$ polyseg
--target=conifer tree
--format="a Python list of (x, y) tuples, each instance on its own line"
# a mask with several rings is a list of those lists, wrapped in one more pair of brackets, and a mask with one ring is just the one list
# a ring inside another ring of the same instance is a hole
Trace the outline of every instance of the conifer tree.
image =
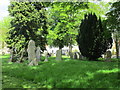
[(98, 20), (97, 17), (95, 14), (87, 14), (89, 15), (85, 15), (85, 17), (80, 26), (79, 33), (77, 37), (77, 41), (79, 46), (79, 50), (80, 50), (82, 55), (86, 57), (90, 60), (97, 60), (100, 56), (101, 58), (101, 55), (105, 53), (108, 48), (109, 50), (112, 46), (112, 41), (111, 34), (106, 28), (105, 23), (103, 26), (100, 18)]

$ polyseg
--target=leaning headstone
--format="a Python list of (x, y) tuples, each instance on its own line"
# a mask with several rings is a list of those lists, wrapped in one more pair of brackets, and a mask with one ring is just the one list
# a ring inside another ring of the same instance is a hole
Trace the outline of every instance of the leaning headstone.
[(61, 50), (57, 50), (56, 56), (56, 60), (62, 60), (62, 50), (60, 49)]
[(41, 50), (39, 46), (36, 48), (36, 59), (39, 63), (41, 55), (40, 54), (40, 50)]
[(35, 46), (35, 42), (32, 40), (30, 40), (28, 44), (28, 50), (27, 48), (28, 56), (29, 64), (30, 66), (34, 65), (38, 65), (38, 63), (36, 59), (36, 55), (35, 51), (36, 47)]
[(47, 62), (48, 60), (48, 52), (46, 51), (44, 52), (45, 56), (45, 60), (43, 61)]

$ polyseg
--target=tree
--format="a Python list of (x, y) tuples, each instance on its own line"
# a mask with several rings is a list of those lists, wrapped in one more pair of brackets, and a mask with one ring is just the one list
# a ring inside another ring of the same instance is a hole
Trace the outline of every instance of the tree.
[(79, 46), (79, 50), (80, 50), (82, 55), (86, 57), (90, 60), (97, 60), (100, 56), (101, 58), (101, 55), (105, 53), (108, 48), (109, 50), (112, 46), (112, 41), (111, 34), (106, 28), (105, 23), (103, 27), (102, 22), (100, 18), (98, 20), (96, 15), (91, 13), (92, 14), (85, 15), (84, 20), (82, 20), (82, 22), (80, 26), (79, 33), (77, 37), (77, 41)]
[(23, 54), (28, 55), (26, 54), (27, 52), (27, 48), (29, 40), (34, 40), (36, 45), (37, 46), (41, 46), (39, 47), (43, 50), (45, 50), (45, 44), (47, 43), (46, 39), (47, 33), (48, 35), (47, 29), (47, 25), (45, 13), (44, 14), (45, 8), (42, 2), (11, 2), (10, 6), (9, 7), (9, 12), (10, 14), (13, 18), (11, 22), (11, 30), (9, 32), (8, 40), (6, 41), (9, 46), (7, 47), (11, 48), (15, 48), (17, 57), (21, 57), (20, 56), (22, 52), (22, 50), (25, 50), (25, 53)]
[[(78, 13), (79, 15), (78, 11), (81, 9), (83, 9), (87, 8), (87, 4), (85, 3), (80, 3), (64, 2), (65, 3), (61, 2), (56, 2), (54, 3), (53, 3), (51, 7), (48, 10), (48, 16), (49, 28), (48, 33), (49, 31), (48, 40), (49, 40), (48, 44), (52, 46), (59, 47), (59, 49), (61, 49), (65, 46), (70, 46), (76, 42), (75, 39), (76, 38), (78, 25), (77, 26), (78, 22), (77, 22), (80, 18), (81, 20), (81, 16), (80, 15), (78, 16)], [(76, 17), (79, 17), (79, 19), (78, 18)]]
[(114, 2), (111, 7), (110, 10), (106, 15), (107, 15), (107, 19), (108, 29), (109, 29), (113, 32), (115, 40), (116, 48), (116, 55), (118, 59), (119, 57), (119, 48), (120, 34), (120, 14), (119, 16), (120, 12), (120, 1), (118, 2)]

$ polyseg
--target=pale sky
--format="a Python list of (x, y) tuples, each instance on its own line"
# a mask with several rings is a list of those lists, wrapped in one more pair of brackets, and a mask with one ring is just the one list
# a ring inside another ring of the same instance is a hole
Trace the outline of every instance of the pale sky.
[[(0, 20), (4, 19), (2, 18), (8, 16), (9, 15), (8, 10), (8, 5), (10, 4), (10, 0), (0, 0)], [(115, 0), (101, 0), (106, 2), (113, 1), (117, 1)], [(89, 0), (92, 1), (96, 1), (94, 0)]]
[(10, 0), (0, 0), (0, 20), (4, 19), (2, 18), (8, 16), (9, 15), (8, 10), (8, 5), (10, 4), (9, 1)]

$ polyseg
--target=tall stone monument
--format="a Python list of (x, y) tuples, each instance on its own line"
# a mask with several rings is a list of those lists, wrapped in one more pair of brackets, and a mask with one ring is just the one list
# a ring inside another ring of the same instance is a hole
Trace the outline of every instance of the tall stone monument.
[(28, 50), (27, 48), (28, 56), (29, 64), (30, 66), (34, 65), (38, 65), (38, 63), (36, 57), (35, 48), (36, 50), (35, 43), (33, 40), (30, 40), (28, 44)]

